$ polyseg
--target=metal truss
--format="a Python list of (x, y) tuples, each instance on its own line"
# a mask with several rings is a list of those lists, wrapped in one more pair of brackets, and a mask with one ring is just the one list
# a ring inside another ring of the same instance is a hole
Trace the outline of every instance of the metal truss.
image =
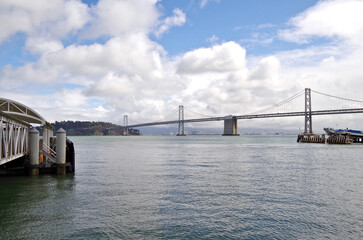
[(4, 164), (8, 162), (23, 156), (27, 154), (28, 148), (28, 130), (30, 125), (20, 120), (13, 118), (6, 114), (0, 111), (0, 165)]

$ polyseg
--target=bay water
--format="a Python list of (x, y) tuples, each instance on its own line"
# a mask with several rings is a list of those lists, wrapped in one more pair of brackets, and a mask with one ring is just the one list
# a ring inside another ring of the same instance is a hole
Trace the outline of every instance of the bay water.
[(216, 136), (177, 136), (94, 137), (68, 137), (74, 142), (76, 154), (76, 173), (63, 176), (48, 175), (32, 177), (0, 177), (0, 239), (363, 239), (363, 144), (339, 145), (296, 143), (296, 136), (252, 136), (224, 137)]

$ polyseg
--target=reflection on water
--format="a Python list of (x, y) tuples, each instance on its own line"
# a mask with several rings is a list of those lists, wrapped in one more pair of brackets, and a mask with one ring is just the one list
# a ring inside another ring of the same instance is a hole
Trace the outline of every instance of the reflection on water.
[(343, 238), (363, 238), (363, 162), (360, 158), (363, 153), (363, 145), (350, 145), (298, 144), (295, 136), (250, 136), (232, 137), (210, 136), (191, 136), (183, 137), (162, 136), (154, 137), (71, 137), (76, 149), (76, 175), (0, 178), (0, 239), (97, 239), (138, 238), (202, 239), (221, 238), (240, 239)]

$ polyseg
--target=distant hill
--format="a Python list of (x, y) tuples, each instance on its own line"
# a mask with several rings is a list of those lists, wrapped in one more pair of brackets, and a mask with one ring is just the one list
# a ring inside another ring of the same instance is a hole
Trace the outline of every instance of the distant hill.
[[(121, 126), (107, 122), (75, 121), (59, 121), (61, 122), (55, 121), (57, 122), (50, 124), (55, 128), (55, 132), (56, 131), (61, 128), (65, 130), (68, 136), (113, 136), (122, 135), (124, 130)], [(139, 135), (139, 130), (135, 129), (129, 129), (130, 135)]]
[[(82, 121), (57, 121), (51, 124), (54, 128), (56, 132), (59, 128), (63, 128), (66, 132), (68, 136), (116, 136), (123, 135), (123, 127), (112, 123), (106, 122)], [(239, 131), (242, 135), (265, 135), (288, 134), (298, 134), (299, 130), (273, 129), (247, 128), (240, 128)], [(142, 134), (147, 135), (176, 135), (178, 128), (177, 124), (163, 127), (154, 126), (148, 127), (142, 127)], [(221, 135), (223, 132), (223, 127), (217, 128), (194, 128), (186, 127), (185, 131), (187, 135), (202, 134), (217, 134)], [(130, 135), (140, 135), (140, 131), (137, 129), (129, 129)], [(42, 129), (38, 128), (41, 134), (42, 136)]]

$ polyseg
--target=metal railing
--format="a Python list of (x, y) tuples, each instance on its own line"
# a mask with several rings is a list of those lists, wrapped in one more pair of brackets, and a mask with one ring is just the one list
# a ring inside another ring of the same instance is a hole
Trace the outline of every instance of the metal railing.
[(12, 117), (0, 111), (0, 165), (4, 164), (13, 160), (21, 157), (27, 154), (28, 150), (28, 133), (29, 125), (22, 121)]
[(46, 161), (54, 163), (56, 162), (57, 156), (56, 151), (55, 151), (49, 146), (43, 143), (42, 150), (41, 152), (47, 157), (47, 160)]

